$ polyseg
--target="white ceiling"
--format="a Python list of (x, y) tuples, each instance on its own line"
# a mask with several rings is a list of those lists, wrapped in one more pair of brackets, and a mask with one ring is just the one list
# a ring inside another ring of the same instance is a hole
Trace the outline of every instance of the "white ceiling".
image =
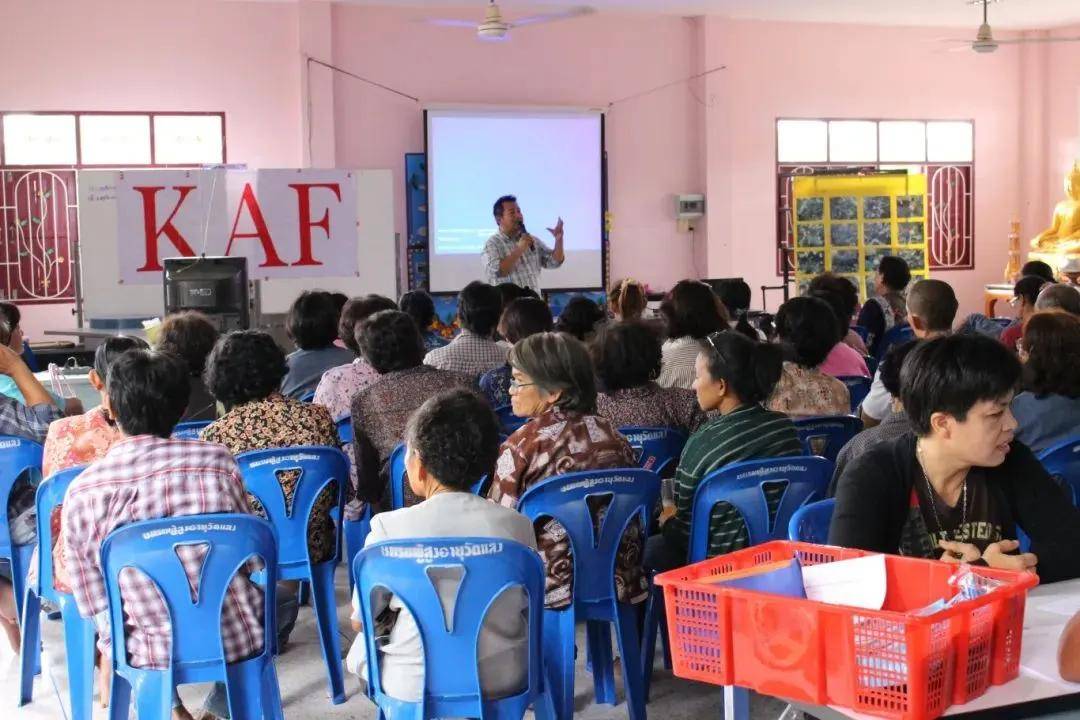
[[(965, 0), (499, 0), (500, 6), (511, 16), (519, 12), (568, 7), (588, 4), (602, 11), (628, 11), (684, 15), (713, 15), (734, 18), (801, 22), (854, 23), (862, 24), (955, 27), (975, 29), (981, 21), (981, 5), (973, 5)], [(1080, 24), (1080, 0), (995, 0), (990, 7), (990, 22), (996, 29), (1040, 29)], [(346, 2), (370, 5), (466, 9), (486, 5), (487, 0), (340, 0)]]

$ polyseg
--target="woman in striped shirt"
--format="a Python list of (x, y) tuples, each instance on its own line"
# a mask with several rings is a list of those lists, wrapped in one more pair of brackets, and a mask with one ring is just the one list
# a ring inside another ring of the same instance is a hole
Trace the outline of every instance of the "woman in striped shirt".
[[(694, 494), (699, 484), (712, 472), (733, 462), (801, 455), (802, 450), (792, 421), (785, 415), (765, 409), (762, 404), (772, 392), (781, 374), (781, 351), (777, 346), (756, 342), (739, 333), (719, 332), (706, 337), (706, 347), (696, 358), (694, 388), (700, 407), (707, 412), (715, 410), (720, 415), (706, 423), (690, 437), (683, 451), (675, 477), (675, 513), (662, 525), (662, 533), (647, 540), (645, 566), (658, 572), (686, 564)], [(736, 510), (726, 503), (719, 503), (712, 511), (709, 527), (709, 557), (748, 546), (747, 530)], [(765, 492), (771, 515), (782, 496), (783, 488), (767, 488)]]

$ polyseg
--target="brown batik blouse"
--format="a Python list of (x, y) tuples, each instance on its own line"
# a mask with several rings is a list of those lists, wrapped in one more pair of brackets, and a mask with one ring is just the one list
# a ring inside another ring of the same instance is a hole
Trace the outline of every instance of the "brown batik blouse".
[[(637, 466), (636, 455), (626, 440), (609, 421), (601, 417), (553, 408), (533, 418), (509, 437), (501, 447), (489, 495), (489, 499), (513, 509), (529, 487), (554, 476), (581, 471)], [(573, 561), (569, 539), (563, 525), (552, 519), (541, 519), (535, 526), (538, 548), (546, 568), (546, 607), (556, 608), (568, 606), (572, 599)], [(614, 577), (617, 599), (622, 602), (638, 603), (646, 597), (648, 586), (642, 567), (643, 535), (641, 525), (635, 520), (629, 524), (620, 544)], [(602, 508), (593, 522), (602, 522)]]
[[(202, 431), (201, 440), (223, 444), (233, 455), (252, 450), (301, 446), (318, 446), (339, 447), (336, 427), (326, 406), (305, 403), (274, 393), (264, 399), (253, 401), (237, 406)], [(308, 541), (311, 560), (316, 563), (327, 560), (333, 555), (335, 535), (333, 522), (329, 514), (337, 492), (336, 483), (332, 483), (318, 497), (312, 509), (312, 519), (308, 526)], [(287, 507), (291, 505), (299, 474), (295, 471), (279, 471), (277, 477), (282, 486)], [(261, 503), (249, 494), (249, 501), (255, 514), (265, 519), (266, 515)]]

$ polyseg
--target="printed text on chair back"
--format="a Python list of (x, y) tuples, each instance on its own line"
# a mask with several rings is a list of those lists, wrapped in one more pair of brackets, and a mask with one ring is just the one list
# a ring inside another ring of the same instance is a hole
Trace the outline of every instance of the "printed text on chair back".
[(6, 509), (10, 507), (10, 495), (17, 481), (25, 477), (35, 483), (40, 479), (43, 449), (41, 444), (25, 438), (7, 435), (0, 435), (0, 507), (4, 508), (4, 516), (0, 523), (0, 557), (11, 557), (12, 547)]
[(643, 469), (651, 470), (663, 476), (666, 470), (672, 465), (677, 463), (687, 439), (684, 433), (672, 428), (662, 427), (629, 426), (618, 429), (638, 454), (640, 465)]
[(862, 430), (862, 421), (858, 418), (846, 415), (800, 418), (793, 420), (800, 441), (807, 455), (818, 455), (834, 462), (843, 446), (858, 433)]

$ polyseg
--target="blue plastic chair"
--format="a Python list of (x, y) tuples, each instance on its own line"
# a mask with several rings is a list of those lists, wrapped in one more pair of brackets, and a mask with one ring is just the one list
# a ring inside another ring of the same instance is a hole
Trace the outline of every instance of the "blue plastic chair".
[(806, 504), (793, 513), (788, 524), (788, 540), (818, 544), (827, 544), (830, 524), (835, 505), (835, 499), (830, 498)]
[[(642, 679), (638, 614), (635, 606), (615, 601), (614, 573), (620, 540), (632, 519), (637, 516), (642, 523), (643, 537), (647, 537), (652, 513), (659, 500), (660, 480), (654, 472), (637, 468), (578, 472), (552, 478), (533, 486), (520, 499), (517, 510), (535, 522), (540, 517), (551, 517), (566, 529), (572, 551), (574, 567), (572, 608), (545, 611), (544, 632), (544, 655), (559, 720), (570, 720), (573, 714), (575, 647), (575, 622), (583, 619), (587, 624), (588, 655), (591, 659), (597, 703), (615, 704), (615, 694), (609, 623), (614, 623), (622, 661), (622, 669), (630, 720), (645, 720), (645, 700)], [(597, 535), (587, 498), (611, 497)]]
[(344, 520), (342, 524), (345, 547), (345, 553), (347, 562), (349, 595), (351, 598), (355, 584), (355, 576), (353, 570), (353, 562), (358, 553), (363, 549), (367, 537), (370, 532), (371, 512), (370, 505), (365, 504), (364, 515), (358, 520), (352, 521)]
[(837, 378), (844, 383), (849, 392), (851, 413), (855, 413), (862, 402), (869, 393), (871, 386), (871, 379), (863, 376), (841, 376)]
[[(738, 511), (746, 526), (750, 546), (787, 537), (792, 516), (801, 508), (824, 497), (833, 471), (833, 463), (821, 457), (797, 456), (733, 463), (708, 474), (696, 489), (692, 509), (688, 564), (706, 559), (709, 543), (709, 526), (713, 509), (720, 501), (729, 503)], [(653, 591), (646, 607), (644, 628), (645, 638), (643, 669), (647, 693), (650, 685), (656, 638), (665, 612), (662, 593)], [(770, 519), (764, 485), (782, 482), (787, 483), (774, 517)]]
[[(391, 499), (391, 509), (396, 510), (405, 506), (405, 494), (406, 472), (405, 462), (406, 448), (405, 443), (399, 443), (392, 452), (389, 461), (389, 468)], [(470, 489), (473, 494), (484, 497), (490, 484), (489, 475), (484, 475), (472, 485)]]
[(864, 343), (868, 342), (869, 338), (869, 330), (865, 327), (858, 325), (851, 325), (850, 328), (852, 330), (861, 338)]
[(70, 716), (73, 720), (91, 720), (94, 677), (94, 649), (95, 629), (92, 621), (80, 616), (73, 595), (55, 590), (53, 583), (53, 569), (51, 521), (52, 511), (62, 502), (68, 487), (85, 467), (81, 466), (61, 471), (42, 481), (36, 492), (36, 523), (40, 550), (37, 556), (37, 581), (27, 586), (21, 620), (23, 635), (20, 656), (20, 707), (33, 700), (33, 679), (40, 669), (41, 636), (40, 631), (41, 601), (47, 601), (60, 610), (64, 629), (69, 690)]
[(866, 355), (864, 358), (869, 372), (872, 378), (876, 373), (877, 369), (879, 365), (879, 362), (877, 358), (871, 355)]
[(820, 456), (834, 462), (844, 445), (863, 429), (863, 425), (861, 419), (848, 415), (841, 416), (827, 416), (793, 419), (799, 439), (803, 446), (806, 455)]
[(627, 426), (620, 429), (620, 433), (625, 436), (629, 443), (638, 454), (641, 467), (655, 472), (662, 477), (672, 474), (687, 440), (686, 434), (672, 428), (661, 427)]
[(315, 394), (315, 390), (311, 390), (299, 396), (299, 401), (303, 403), (312, 403), (314, 399)]
[(339, 440), (343, 444), (352, 443), (354, 439), (354, 435), (352, 425), (351, 415), (345, 415), (335, 421)]
[[(157, 720), (171, 716), (172, 692), (177, 685), (218, 681), (226, 684), (231, 717), (237, 720), (252, 718), (283, 718), (278, 684), (271, 647), (275, 631), (275, 586), (272, 581), (265, 584), (263, 615), (264, 647), (256, 657), (225, 664), (220, 631), (221, 610), (230, 580), (254, 556), (263, 562), (268, 579), (276, 575), (276, 544), (273, 526), (259, 518), (244, 514), (211, 514), (156, 519), (129, 524), (113, 531), (102, 544), (101, 557), (109, 608), (113, 674), (109, 713), (111, 720), (126, 720), (133, 694), (139, 720)], [(170, 666), (164, 669), (133, 668), (128, 664), (119, 583), (119, 574), (126, 567), (136, 568), (157, 586), (169, 609), (172, 629)], [(196, 589), (192, 588), (176, 550), (179, 546), (209, 544)]]
[(529, 418), (518, 417), (513, 413), (512, 406), (508, 404), (496, 408), (495, 411), (503, 430), (508, 436), (528, 422)]
[(884, 333), (878, 347), (876, 355), (879, 361), (884, 358), (890, 348), (894, 345), (901, 344), (914, 338), (914, 333), (909, 324), (901, 324), (893, 327)]
[(172, 439), (183, 439), (196, 440), (200, 439), (201, 431), (214, 421), (208, 420), (200, 420), (198, 421), (189, 421), (180, 423), (176, 425), (171, 435)]
[[(248, 451), (236, 457), (246, 489), (258, 499), (263, 506), (278, 538), (276, 580), (291, 580), (309, 582), (324, 659), (327, 665), (330, 692), (333, 704), (343, 703), (345, 699), (334, 586), (334, 575), (340, 555), (341, 523), (345, 484), (349, 482), (347, 457), (337, 448), (305, 446)], [(331, 513), (336, 533), (333, 556), (328, 560), (315, 564), (310, 561), (307, 529), (312, 507), (321, 493), (332, 482), (336, 482), (337, 496)], [(291, 508), (286, 505), (277, 472), (299, 470), (301, 474), (296, 483)]]
[[(531, 548), (509, 540), (475, 537), (383, 541), (361, 551), (354, 561), (354, 574), (358, 581), (360, 612), (364, 628), (375, 628), (371, 598), (374, 590), (388, 590), (404, 605), (415, 620), (421, 634), (425, 665), (423, 700), (412, 703), (388, 696), (383, 688), (377, 638), (370, 632), (365, 633), (371, 696), (380, 709), (380, 717), (415, 720), (446, 717), (483, 718), (487, 720), (520, 720), (529, 706), (535, 704), (537, 717), (551, 719), (551, 697), (543, 678), (543, 625), (544, 569), (538, 554)], [(485, 615), (493, 602), (506, 588), (523, 587), (528, 601), (528, 663), (526, 687), (521, 693), (496, 699), (483, 697), (480, 687), (477, 652), (478, 638)], [(452, 614), (447, 615), (435, 585), (434, 570), (443, 576), (461, 572)], [(441, 559), (428, 561), (417, 559), (426, 556)]]
[(26, 438), (8, 435), (0, 435), (0, 560), (7, 560), (10, 568), (13, 589), (18, 617), (22, 617), (26, 578), (35, 544), (15, 545), (11, 539), (7, 510), (10, 506), (10, 496), (17, 482), (25, 478), (36, 486), (40, 481), (43, 448), (41, 444)]
[(1048, 472), (1070, 495), (1075, 506), (1080, 504), (1080, 436), (1076, 436), (1044, 450), (1038, 454), (1038, 458)]

